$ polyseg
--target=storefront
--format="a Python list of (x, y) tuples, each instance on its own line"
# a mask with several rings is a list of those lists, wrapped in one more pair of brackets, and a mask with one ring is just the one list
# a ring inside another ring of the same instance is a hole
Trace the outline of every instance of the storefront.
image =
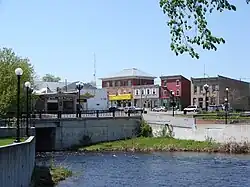
[(128, 106), (132, 106), (132, 101), (133, 97), (132, 94), (120, 94), (118, 95), (109, 95), (110, 106), (124, 107)]
[[(170, 110), (172, 107), (172, 98), (168, 98), (166, 99), (161, 99), (161, 106), (163, 106)], [(176, 109), (182, 109), (182, 106), (181, 101), (179, 97), (175, 97)]]

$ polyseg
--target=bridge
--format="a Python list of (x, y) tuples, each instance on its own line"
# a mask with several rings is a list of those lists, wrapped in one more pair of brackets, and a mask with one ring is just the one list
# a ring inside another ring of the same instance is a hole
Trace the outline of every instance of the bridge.
[[(135, 137), (137, 135), (140, 125), (141, 117), (141, 113), (126, 113), (121, 111), (113, 112), (107, 112), (100, 111), (96, 112), (86, 113), (81, 114), (81, 117), (76, 117), (80, 115), (66, 113), (64, 114), (43, 113), (35, 114), (29, 120), (30, 131), (30, 135), (36, 135), (36, 150), (41, 151), (64, 150), (76, 145), (80, 145), (107, 141), (111, 141)], [(0, 137), (12, 136), (16, 136), (16, 127), (15, 120), (8, 118), (1, 120)], [(25, 136), (26, 119), (22, 115), (21, 122), (21, 136)]]

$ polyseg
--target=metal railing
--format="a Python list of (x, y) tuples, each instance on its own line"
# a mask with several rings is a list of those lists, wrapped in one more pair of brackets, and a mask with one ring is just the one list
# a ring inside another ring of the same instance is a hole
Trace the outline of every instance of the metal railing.
[[(124, 117), (141, 116), (142, 112), (138, 111), (139, 112), (129, 112), (119, 111), (99, 110), (82, 110), (84, 111), (79, 111), (75, 112), (71, 111), (48, 111), (50, 112), (38, 111), (33, 112), (28, 116), (29, 122), (29, 124), (31, 124), (31, 120), (38, 119), (52, 119), (73, 118), (103, 118), (108, 117), (112, 118), (119, 117)], [(9, 113), (4, 116), (0, 117), (0, 127), (15, 127), (16, 125), (16, 117), (15, 113)], [(20, 127), (25, 127), (26, 125), (26, 113), (21, 113), (20, 118)]]

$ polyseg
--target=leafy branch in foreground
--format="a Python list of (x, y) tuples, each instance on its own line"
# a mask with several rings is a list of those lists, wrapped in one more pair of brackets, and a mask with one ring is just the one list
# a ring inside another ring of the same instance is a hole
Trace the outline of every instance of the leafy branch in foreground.
[[(232, 11), (236, 11), (236, 6), (232, 4), (227, 0), (160, 0), (160, 6), (169, 19), (167, 23), (170, 29), (171, 41), (171, 50), (174, 51), (177, 56), (184, 53), (189, 53), (193, 59), (194, 58), (199, 59), (199, 54), (193, 49), (197, 46), (201, 46), (204, 50), (217, 50), (216, 45), (223, 43), (224, 45), (225, 41), (222, 37), (218, 37), (212, 34), (212, 32), (208, 26), (207, 15), (212, 13), (216, 11), (222, 12), (226, 10)], [(247, 4), (250, 2), (250, 0), (246, 0)]]

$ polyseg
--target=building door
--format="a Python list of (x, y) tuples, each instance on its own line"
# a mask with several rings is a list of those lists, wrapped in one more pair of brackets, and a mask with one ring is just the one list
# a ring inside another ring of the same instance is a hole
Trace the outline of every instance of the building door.
[(198, 101), (199, 106), (198, 104), (198, 106), (201, 108), (203, 108), (203, 98), (199, 98)]

